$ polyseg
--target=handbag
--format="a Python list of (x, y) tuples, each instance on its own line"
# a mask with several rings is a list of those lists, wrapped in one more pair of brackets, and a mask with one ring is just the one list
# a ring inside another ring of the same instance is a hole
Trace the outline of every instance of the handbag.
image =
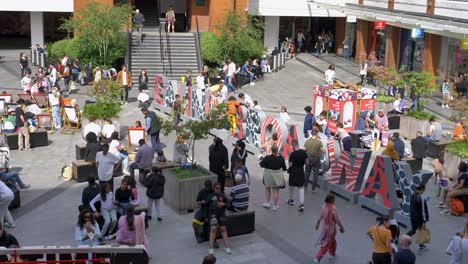
[(422, 227), (416, 231), (416, 243), (422, 245), (422, 244), (426, 244), (430, 242), (430, 230), (425, 227)]

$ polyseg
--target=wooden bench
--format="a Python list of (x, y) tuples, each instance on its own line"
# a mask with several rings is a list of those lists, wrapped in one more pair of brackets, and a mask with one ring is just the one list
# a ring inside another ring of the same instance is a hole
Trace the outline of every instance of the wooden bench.
[[(248, 210), (243, 212), (234, 212), (226, 211), (226, 226), (227, 232), (229, 237), (241, 235), (250, 233), (255, 231), (255, 211), (251, 210)], [(209, 241), (210, 226), (210, 222), (204, 222), (204, 241)], [(222, 236), (218, 231), (218, 239)]]
[(97, 168), (95, 163), (86, 161), (84, 160), (77, 160), (72, 162), (72, 175), (73, 179), (77, 182), (87, 182), (89, 177), (93, 177), (98, 180)]
[(443, 140), (436, 141), (432, 141), (428, 143), (427, 150), (427, 156), (433, 158), (438, 158), (441, 154), (443, 157), (443, 153), (446, 147), (449, 143), (448, 141), (441, 139)]
[(401, 115), (395, 114), (389, 114), (387, 115), (388, 121), (388, 129), (391, 130), (399, 129), (400, 127), (400, 119)]
[[(47, 130), (46, 130), (42, 128), (38, 128), (36, 132), (30, 133), (30, 142), (31, 148), (39, 147), (48, 145), (48, 135)], [(18, 132), (13, 132), (15, 133), (4, 133), (5, 143), (6, 141), (9, 147), (11, 151), (12, 150), (18, 149)]]

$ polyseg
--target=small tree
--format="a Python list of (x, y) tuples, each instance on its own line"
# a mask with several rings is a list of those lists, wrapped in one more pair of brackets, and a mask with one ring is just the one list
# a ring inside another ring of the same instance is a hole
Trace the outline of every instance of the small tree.
[[(437, 79), (432, 73), (428, 72), (419, 72), (411, 71), (403, 74), (403, 78), (405, 83), (410, 87), (415, 96), (419, 98), (419, 96), (424, 95), (431, 95), (433, 90), (436, 89), (436, 83)], [(417, 105), (417, 111), (422, 112), (424, 109), (424, 105), (421, 101)]]
[(65, 20), (59, 29), (66, 30), (70, 35), (73, 31), (81, 47), (85, 47), (84, 51), (92, 52), (95, 49), (99, 55), (99, 63), (102, 65), (108, 65), (109, 61), (109, 53), (115, 46), (122, 46), (123, 37), (121, 33), (122, 29), (130, 27), (133, 6), (127, 4), (119, 5), (113, 5), (108, 3), (104, 3), (94, 0), (90, 0), (87, 4), (76, 12), (71, 18)]
[(89, 92), (89, 95), (97, 101), (95, 103), (85, 104), (83, 111), (83, 116), (87, 118), (92, 118), (101, 119), (117, 117), (121, 110), (121, 98), (122, 90), (118, 82), (107, 80), (102, 80), (101, 82), (95, 83)]
[(169, 135), (173, 131), (175, 131), (177, 136), (183, 139), (187, 142), (192, 153), (192, 168), (194, 167), (195, 153), (195, 144), (197, 140), (206, 139), (212, 129), (228, 129), (229, 123), (226, 115), (227, 105), (223, 103), (211, 109), (204, 120), (200, 120), (192, 119), (187, 122), (182, 124), (178, 122), (174, 122), (173, 116), (177, 115), (179, 113), (174, 113), (167, 119), (161, 120), (162, 125), (162, 129), (165, 136)]

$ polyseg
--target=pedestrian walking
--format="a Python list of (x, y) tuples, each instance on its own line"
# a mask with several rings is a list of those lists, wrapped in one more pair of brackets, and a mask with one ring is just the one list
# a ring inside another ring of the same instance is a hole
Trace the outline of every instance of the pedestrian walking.
[(142, 34), (143, 24), (145, 20), (144, 15), (139, 11), (141, 10), (137, 9), (136, 8), (135, 13), (133, 20), (134, 23), (137, 31), (137, 41), (140, 45), (142, 42)]
[(19, 64), (21, 72), (21, 74), (20, 78), (21, 80), (24, 76), (27, 71), (28, 73), (29, 68), (28, 67), (28, 58), (26, 54), (27, 53), (21, 52), (20, 55)]
[[(283, 156), (278, 155), (278, 148), (275, 144), (271, 148), (271, 154), (267, 156), (261, 160), (260, 165), (264, 170), (263, 178), (263, 182), (265, 186), (265, 192), (266, 202), (261, 205), (269, 210), (271, 206), (273, 211), (277, 211), (278, 207), (279, 197), (279, 189), (285, 187), (285, 183), (284, 178), (283, 171), (287, 171), (286, 166)], [(270, 201), (271, 201), (271, 196), (273, 196), (273, 207)]]
[[(416, 231), (426, 227), (426, 222), (429, 221), (429, 217), (427, 203), (426, 199), (422, 195), (425, 190), (425, 184), (421, 184), (416, 187), (416, 192), (411, 195), (410, 200), (410, 212), (411, 230), (406, 234), (409, 236), (413, 236), (416, 232)], [(423, 244), (419, 244), (419, 249), (424, 249), (427, 247)]]
[(324, 74), (325, 84), (329, 86), (332, 85), (335, 78), (335, 69), (334, 65), (329, 65), (328, 69), (326, 70)]
[(306, 106), (304, 109), (306, 115), (304, 119), (304, 123), (303, 128), (304, 137), (307, 138), (309, 137), (309, 131), (313, 130), (312, 129), (312, 126), (315, 122), (316, 124), (316, 119), (314, 115), (312, 113), (312, 107), (310, 106)]
[(121, 100), (125, 102), (126, 105), (128, 101), (128, 94), (132, 86), (132, 77), (130, 73), (130, 72), (127, 71), (127, 67), (124, 65), (122, 65), (122, 70), (118, 72), (117, 77), (119, 83), (122, 89), (123, 89), (121, 97)]
[(348, 36), (346, 36), (343, 42), (343, 55), (344, 59), (349, 60), (349, 55), (350, 55), (349, 53), (350, 41)]
[(410, 236), (406, 235), (402, 235), (399, 240), (400, 249), (399, 251), (395, 253), (394, 257), (393, 264), (415, 264), (416, 262), (416, 257), (414, 253), (410, 250), (410, 246), (412, 242), (412, 240)]
[(366, 82), (368, 68), (368, 64), (366, 60), (364, 59), (363, 59), (360, 64), (360, 71), (361, 85), (364, 85)]
[(155, 208), (157, 220), (162, 221), (160, 210), (160, 201), (162, 197), (163, 199), (164, 193), (164, 186), (166, 181), (164, 176), (158, 168), (153, 167), (151, 172), (145, 180), (145, 185), (147, 188), (146, 195), (148, 199), (147, 204), (148, 215), (148, 219), (152, 220), (152, 212), (153, 202)]
[(451, 85), (447, 79), (445, 79), (441, 86), (442, 90), (442, 98), (443, 96), (442, 108), (450, 108), (448, 104), (449, 104), (451, 98), (450, 91)]
[(155, 152), (159, 150), (160, 148), (160, 140), (159, 135), (161, 127), (161, 123), (159, 119), (154, 111), (150, 111), (145, 107), (144, 106), (141, 110), (145, 117), (145, 125), (146, 123), (145, 129), (148, 135), (150, 135), (151, 139), (151, 144)]
[(389, 229), (390, 225), (390, 220), (388, 216), (382, 216), (377, 218), (378, 224), (370, 227), (367, 233), (371, 238), (373, 242), (373, 246), (372, 263), (375, 264), (391, 264), (393, 256), (393, 249), (391, 245), (392, 235)]
[(339, 218), (335, 205), (335, 196), (330, 193), (325, 197), (325, 202), (322, 208), (320, 216), (316, 224), (315, 229), (318, 230), (323, 219), (322, 231), (316, 244), (321, 246), (320, 250), (316, 254), (314, 260), (315, 263), (319, 263), (324, 256), (328, 252), (330, 255), (329, 259), (334, 259), (336, 256), (336, 230), (336, 226), (339, 225), (339, 230), (342, 234), (344, 232), (344, 228)]
[(321, 166), (320, 156), (326, 151), (321, 140), (318, 136), (318, 129), (312, 129), (312, 136), (305, 141), (304, 148), (307, 154), (307, 159), (305, 165), (305, 180), (304, 187), (307, 191), (310, 175), (312, 172), (312, 191), (316, 191), (315, 190), (317, 186), (319, 170)]
[(299, 149), (292, 152), (289, 157), (289, 166), (288, 170), (289, 176), (289, 198), (286, 204), (293, 206), (295, 203), (293, 198), (294, 190), (298, 190), (299, 200), (299, 211), (302, 212), (304, 211), (304, 193), (305, 177), (304, 166), (307, 159), (307, 155), (306, 151), (302, 149)]
[(175, 20), (176, 22), (175, 13), (172, 5), (170, 5), (166, 13), (167, 28), (167, 32), (175, 32), (174, 28)]

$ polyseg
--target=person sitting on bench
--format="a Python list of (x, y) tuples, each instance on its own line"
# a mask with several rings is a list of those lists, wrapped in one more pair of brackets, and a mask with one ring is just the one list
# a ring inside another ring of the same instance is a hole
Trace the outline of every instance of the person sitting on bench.
[(4, 182), (10, 182), (15, 186), (20, 188), (21, 189), (26, 189), (30, 188), (30, 185), (28, 184), (23, 183), (23, 182), (19, 176), (18, 173), (12, 171), (8, 172), (7, 171), (5, 168), (1, 168), (0, 171), (0, 180)]
[(144, 139), (140, 139), (139, 144), (140, 148), (139, 148), (135, 157), (135, 162), (131, 163), (128, 169), (130, 174), (130, 177), (135, 178), (135, 169), (145, 169), (150, 170), (152, 166), (152, 161), (154, 157), (154, 151), (152, 147), (147, 144), (146, 143)]
[(195, 237), (198, 243), (204, 242), (203, 235), (203, 226), (208, 217), (209, 204), (213, 193), (213, 189), (211, 180), (206, 180), (204, 183), (204, 188), (199, 192), (197, 196), (196, 201), (200, 208), (196, 211), (192, 220), (192, 225), (194, 232)]
[(100, 142), (98, 142), (98, 138), (96, 134), (93, 132), (89, 132), (86, 136), (86, 143), (84, 159), (86, 161), (95, 163), (96, 161), (96, 154), (100, 151), (102, 151), (102, 146)]
[(225, 195), (222, 191), (221, 184), (217, 182), (214, 185), (214, 192), (211, 198), (209, 209), (210, 232), (209, 251), (209, 255), (214, 255), (214, 244), (219, 230), (224, 241), (225, 251), (227, 254), (231, 254), (231, 250), (229, 246), (228, 236), (226, 228), (226, 215), (225, 211), (227, 204), (227, 199)]
[(248, 209), (249, 201), (249, 188), (247, 184), (242, 182), (243, 178), (241, 174), (236, 174), (234, 178), (236, 184), (233, 188), (232, 186), (229, 199), (229, 205), (227, 208), (229, 211), (236, 212), (246, 211)]

